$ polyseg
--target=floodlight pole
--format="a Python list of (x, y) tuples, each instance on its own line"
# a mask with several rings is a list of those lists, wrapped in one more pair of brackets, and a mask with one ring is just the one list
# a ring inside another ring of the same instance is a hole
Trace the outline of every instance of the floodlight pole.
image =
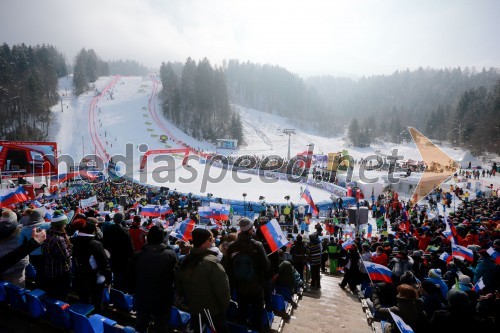
[(290, 154), (291, 136), (292, 134), (296, 134), (295, 131), (295, 129), (283, 129), (283, 132), (284, 134), (289, 136), (288, 143), (288, 152), (287, 159), (290, 160)]

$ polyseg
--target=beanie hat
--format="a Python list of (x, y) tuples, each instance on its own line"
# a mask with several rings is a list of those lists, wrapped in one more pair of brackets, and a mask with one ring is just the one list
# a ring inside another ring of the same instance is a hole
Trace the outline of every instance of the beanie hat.
[(43, 218), (43, 214), (41, 210), (42, 209), (35, 209), (30, 213), (29, 218), (30, 218), (29, 225), (37, 223), (41, 223), (46, 221)]
[(201, 228), (197, 228), (192, 231), (192, 238), (193, 246), (197, 248), (198, 248), (203, 244), (209, 239), (212, 237), (212, 233), (209, 230)]
[(136, 214), (133, 218), (133, 219), (132, 223), (135, 224), (136, 224), (140, 225), (141, 221), (141, 216), (137, 215)]
[(64, 212), (60, 210), (55, 210), (51, 219), (51, 225), (57, 226), (61, 226), (67, 223), (68, 219)]
[(442, 274), (440, 269), (433, 269), (429, 270), (428, 276), (434, 278), (441, 278), (441, 276)]
[(2, 221), (11, 222), (16, 222), (17, 224), (17, 215), (12, 210), (8, 209), (4, 209), (1, 214), (1, 219)]
[(113, 221), (118, 224), (119, 224), (123, 221), (124, 217), (122, 213), (118, 212), (116, 213), (115, 213), (113, 217)]
[(148, 233), (147, 236), (147, 243), (150, 244), (160, 244), (163, 242), (164, 238), (164, 234), (163, 229), (155, 225), (150, 228)]
[(239, 230), (244, 232), (250, 230), (253, 226), (254, 223), (248, 218), (241, 218), (238, 223), (240, 228), (241, 229)]
[(75, 220), (70, 224), (72, 225), (74, 230), (81, 231), (84, 229), (87, 223), (85, 219), (84, 219), (79, 218)]

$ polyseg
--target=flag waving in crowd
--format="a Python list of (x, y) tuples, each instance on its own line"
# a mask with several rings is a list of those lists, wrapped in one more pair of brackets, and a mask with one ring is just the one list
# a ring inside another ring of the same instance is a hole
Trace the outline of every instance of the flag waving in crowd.
[(390, 311), (390, 313), (393, 319), (395, 324), (398, 328), (401, 333), (414, 333), (413, 329), (408, 325), (404, 322), (402, 318)]
[(260, 229), (266, 240), (270, 248), (272, 253), (276, 251), (280, 248), (288, 244), (289, 242), (280, 227), (276, 219), (272, 219), (271, 221), (260, 227)]
[(187, 242), (192, 239), (192, 231), (194, 230), (196, 222), (194, 220), (190, 219), (186, 219), (179, 224), (178, 227), (173, 230), (170, 235), (185, 242)]
[(369, 276), (372, 281), (383, 281), (388, 283), (392, 283), (392, 271), (388, 268), (385, 266), (371, 262), (363, 261), (363, 263)]
[(301, 195), (301, 196), (308, 204), (314, 215), (318, 215), (319, 213), (319, 212), (316, 206), (308, 189), (309, 188), (306, 188)]
[(456, 257), (461, 257), (468, 261), (473, 262), (474, 260), (473, 251), (467, 248), (456, 244), (452, 244), (452, 255)]
[(26, 201), (29, 199), (25, 190), (22, 186), (20, 186), (15, 189), (11, 189), (4, 191), (0, 192), (0, 207), (7, 207), (10, 205)]
[(223, 220), (229, 220), (229, 216), (230, 206), (222, 204), (210, 202), (210, 206), (203, 206), (198, 208), (198, 212), (200, 216), (204, 218), (218, 220), (218, 221)]

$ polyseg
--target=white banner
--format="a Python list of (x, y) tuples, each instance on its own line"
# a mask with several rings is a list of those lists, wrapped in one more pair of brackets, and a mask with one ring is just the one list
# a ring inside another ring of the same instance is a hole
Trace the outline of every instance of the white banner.
[(93, 206), (94, 205), (98, 204), (97, 197), (95, 196), (89, 198), (80, 200), (80, 206), (82, 209)]

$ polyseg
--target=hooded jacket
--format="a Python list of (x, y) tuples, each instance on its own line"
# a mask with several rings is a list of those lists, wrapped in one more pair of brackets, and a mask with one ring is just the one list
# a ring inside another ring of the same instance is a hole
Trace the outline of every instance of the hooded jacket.
[(217, 262), (216, 253), (211, 251), (198, 248), (193, 248), (190, 253), (184, 259), (178, 270), (175, 273), (175, 285), (177, 294), (183, 296), (192, 313), (203, 313), (203, 309), (208, 309), (212, 315), (222, 314), (224, 315), (229, 304), (230, 298), (229, 279), (222, 265)]
[[(0, 257), (4, 256), (18, 247), (20, 233), (21, 229), (16, 221), (10, 221), (2, 220), (0, 223)], [(15, 264), (6, 270), (0, 275), (0, 279), (24, 287), (25, 275), (25, 269), (28, 264), (28, 257), (26, 256), (19, 261)]]

